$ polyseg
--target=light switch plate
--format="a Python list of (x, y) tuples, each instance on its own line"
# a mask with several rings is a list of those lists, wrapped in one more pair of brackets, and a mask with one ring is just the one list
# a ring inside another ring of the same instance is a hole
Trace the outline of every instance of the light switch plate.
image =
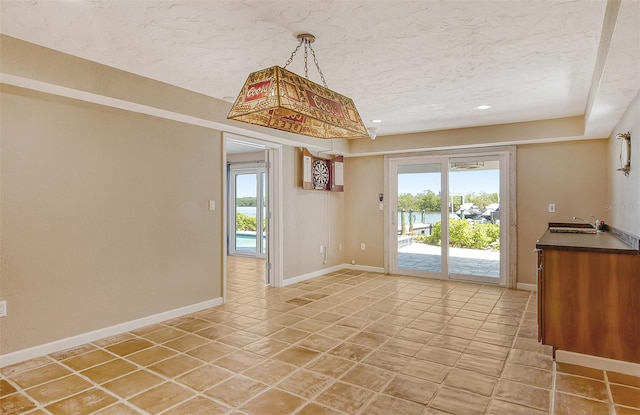
[(211, 211), (215, 211), (215, 200), (210, 200), (209, 203), (209, 210)]

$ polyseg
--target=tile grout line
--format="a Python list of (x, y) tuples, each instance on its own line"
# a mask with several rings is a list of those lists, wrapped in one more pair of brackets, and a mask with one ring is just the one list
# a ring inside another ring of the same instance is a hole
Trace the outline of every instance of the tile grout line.
[(617, 410), (614, 401), (610, 383), (608, 379), (608, 374), (606, 370), (603, 370), (605, 384), (607, 391), (609, 403), (609, 407), (611, 415), (617, 415)]
[[(116, 378), (106, 380), (103, 384), (125, 377), (141, 369), (158, 376), (161, 384), (170, 383), (195, 393), (183, 400), (163, 409), (160, 413), (165, 414), (196, 397), (201, 397), (228, 407), (226, 414), (239, 413), (250, 413), (239, 409), (252, 400), (271, 390), (279, 390), (300, 398), (300, 403), (290, 414), (298, 414), (309, 404), (319, 405), (344, 414), (333, 407), (315, 400), (333, 386), (341, 382), (370, 391), (372, 395), (358, 407), (357, 413), (363, 415), (378, 398), (387, 397), (413, 403), (417, 402), (410, 398), (384, 393), (395, 379), (406, 375), (401, 370), (392, 370), (383, 385), (376, 389), (350, 382), (344, 378), (352, 370), (359, 365), (387, 371), (383, 366), (372, 365), (364, 360), (379, 352), (390, 353), (397, 356), (406, 356), (405, 368), (414, 359), (421, 359), (415, 355), (427, 347), (446, 348), (445, 339), (460, 340), (461, 348), (454, 362), (445, 364), (448, 368), (446, 375), (441, 382), (423, 380), (436, 385), (434, 393), (426, 404), (421, 404), (425, 411), (432, 404), (464, 355), (475, 356), (480, 349), (474, 348), (473, 344), (507, 349), (507, 354), (502, 359), (500, 374), (496, 377), (496, 385), (502, 378), (507, 363), (515, 350), (527, 353), (527, 361), (520, 359), (512, 364), (523, 364), (527, 367), (538, 368), (535, 364), (544, 362), (528, 359), (528, 353), (547, 355), (541, 351), (535, 351), (529, 343), (532, 319), (530, 308), (535, 296), (529, 293), (523, 307), (517, 297), (506, 296), (510, 291), (503, 288), (489, 311), (475, 312), (469, 310), (487, 303), (472, 301), (476, 295), (479, 300), (481, 294), (491, 292), (482, 290), (486, 285), (477, 284), (472, 287), (463, 282), (453, 284), (419, 281), (401, 276), (395, 280), (375, 273), (372, 280), (365, 279), (367, 272), (358, 275), (336, 274), (345, 277), (345, 282), (335, 277), (327, 279), (328, 285), (301, 282), (280, 293), (251, 290), (242, 290), (238, 298), (251, 297), (247, 301), (233, 303), (233, 307), (216, 307), (216, 314), (220, 313), (220, 321), (209, 320), (206, 316), (211, 313), (205, 310), (185, 316), (185, 320), (169, 325), (165, 324), (150, 332), (127, 332), (131, 337), (112, 344), (101, 346), (90, 343), (95, 349), (104, 351), (123, 361), (131, 363), (137, 368)], [(282, 351), (292, 347), (307, 347), (302, 342), (310, 336), (318, 334), (332, 327), (343, 327), (352, 331), (347, 337), (336, 332), (327, 337), (338, 343), (320, 350), (309, 347), (319, 354), (300, 366), (296, 364), (291, 372), (275, 381), (264, 382), (264, 376), (253, 378), (247, 372), (261, 364), (230, 370), (231, 377), (239, 376), (251, 379), (265, 385), (265, 389), (251, 395), (243, 402), (235, 406), (220, 401), (204, 392), (225, 382), (227, 378), (207, 387), (202, 392), (176, 379), (209, 365), (218, 366), (213, 362), (237, 352), (246, 352), (260, 357), (262, 363), (271, 360), (290, 364), (273, 358)], [(280, 388), (281, 383), (299, 371), (310, 371), (327, 377), (324, 373), (310, 368), (324, 357), (332, 357), (349, 360), (350, 366), (337, 375), (328, 375), (329, 382), (308, 398)], [(194, 336), (207, 340), (201, 346), (179, 349), (169, 348), (174, 354), (144, 366), (128, 359), (136, 354), (153, 347), (170, 347), (164, 345), (181, 337)], [(424, 332), (429, 337), (416, 348), (409, 343), (391, 343), (396, 339), (413, 343), (410, 337), (399, 337), (399, 333), (417, 321), (428, 323), (430, 319), (421, 319), (427, 313), (434, 316), (439, 315), (446, 321), (440, 328), (430, 330), (411, 329)], [(304, 337), (296, 340), (288, 339), (284, 348), (267, 354), (256, 353), (245, 348), (265, 339), (278, 340), (273, 335), (285, 329), (292, 329), (307, 333)], [(200, 364), (171, 378), (161, 372), (149, 371), (149, 367), (179, 356), (195, 359)], [(151, 346), (123, 356), (117, 355), (104, 348), (136, 338), (150, 342)], [(187, 354), (197, 348), (214, 342), (229, 346), (232, 351), (218, 355), (211, 361)], [(348, 344), (372, 348), (358, 360), (331, 353), (336, 348)], [(272, 319), (289, 316), (292, 320), (274, 331), (266, 334), (249, 331), (252, 327), (264, 324)], [(144, 336), (165, 328), (169, 328), (181, 331), (181, 335), (161, 343), (150, 340)], [(502, 336), (511, 336), (506, 331), (511, 324), (507, 322), (512, 308), (521, 312), (517, 327), (509, 346), (502, 346)], [(246, 332), (261, 338), (246, 344), (217, 342), (235, 332)], [(283, 307), (288, 300), (322, 292), (328, 296), (306, 304), (293, 307)], [(90, 384), (108, 394), (116, 397), (117, 401), (97, 411), (102, 411), (122, 403), (138, 411), (143, 410), (127, 401), (131, 398), (121, 398), (90, 379)], [(356, 343), (354, 339), (358, 334), (370, 333), (384, 336), (384, 341), (371, 347), (365, 344)], [(443, 292), (435, 302), (417, 303), (415, 309), (409, 304), (430, 290)], [(556, 362), (552, 361), (551, 369), (550, 412), (553, 415), (557, 374)], [(214, 327), (229, 328), (232, 332), (212, 339), (196, 333)], [(177, 326), (197, 320), (205, 321), (211, 324), (205, 328), (190, 331)], [(610, 408), (616, 411), (608, 375), (605, 371), (604, 378)], [(497, 387), (493, 387), (486, 410), (486, 414), (494, 408)], [(342, 317), (337, 320), (313, 318), (330, 311)], [(57, 363), (64, 367), (70, 367), (61, 362), (47, 355), (48, 364)], [(158, 386), (157, 385), (135, 392), (134, 398)], [(26, 395), (30, 401), (34, 400), (22, 388), (16, 388), (22, 395)], [(482, 328), (487, 321), (493, 323), (490, 330)], [(85, 370), (116, 360), (112, 360), (81, 369)], [(471, 317), (462, 317), (462, 310), (468, 310)], [(515, 345), (521, 338), (524, 342), (516, 350)], [(463, 319), (480, 322), (467, 325)], [(72, 373), (60, 379), (81, 373), (72, 369)], [(481, 332), (486, 332), (490, 337), (478, 337)], [(450, 296), (450, 306), (443, 304)], [(39, 409), (48, 413), (43, 404)], [(538, 389), (537, 385), (522, 384)], [(470, 309), (463, 309), (468, 305), (475, 305)], [(327, 292), (333, 286), (337, 291)], [(472, 391), (473, 395), (486, 396)], [(395, 309), (407, 311), (394, 313)], [(13, 382), (8, 378), (9, 384), (13, 386)], [(518, 337), (524, 329), (523, 337)], [(326, 297), (332, 300), (323, 301)], [(340, 322), (349, 323), (343, 326)], [(439, 340), (431, 340), (437, 336)]]

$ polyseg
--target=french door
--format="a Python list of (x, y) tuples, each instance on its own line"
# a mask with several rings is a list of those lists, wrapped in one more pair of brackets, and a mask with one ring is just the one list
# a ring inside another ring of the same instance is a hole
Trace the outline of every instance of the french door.
[(265, 167), (245, 167), (232, 165), (230, 169), (229, 186), (229, 244), (228, 248), (231, 255), (251, 256), (258, 258), (265, 258), (267, 251), (267, 205), (267, 178)]
[(503, 248), (508, 246), (509, 199), (507, 192), (509, 185), (508, 153), (489, 154), (387, 157), (387, 164), (389, 204), (387, 210), (387, 265), (391, 273), (447, 279), (474, 281), (499, 285), (507, 285), (509, 250)]

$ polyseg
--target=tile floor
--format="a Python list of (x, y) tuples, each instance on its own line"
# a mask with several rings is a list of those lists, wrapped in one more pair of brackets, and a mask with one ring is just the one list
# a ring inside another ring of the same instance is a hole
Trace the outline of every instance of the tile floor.
[(0, 369), (0, 414), (51, 414), (280, 415), (338, 415), (342, 414), (391, 415), (481, 414), (640, 415), (640, 378), (553, 362), (549, 349), (536, 343), (536, 295), (488, 286), (344, 270), (281, 289), (262, 287), (262, 262), (250, 259), (229, 257), (228, 305), (211, 309)]

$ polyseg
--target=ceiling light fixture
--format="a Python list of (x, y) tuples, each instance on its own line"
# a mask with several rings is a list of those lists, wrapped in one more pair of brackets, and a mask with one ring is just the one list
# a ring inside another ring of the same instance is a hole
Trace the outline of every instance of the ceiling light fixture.
[(377, 132), (378, 128), (376, 127), (369, 127), (367, 129), (369, 137), (371, 140), (375, 140), (377, 136)]
[(491, 107), (492, 106), (484, 104), (486, 105), (482, 105), (475, 107), (475, 108), (479, 110), (485, 110), (491, 108)]
[[(261, 126), (323, 139), (338, 138), (368, 138), (369, 135), (352, 100), (328, 88), (314, 51), (311, 47), (316, 38), (310, 34), (301, 34), (297, 36), (299, 43), (283, 67), (275, 66), (251, 73), (248, 77), (226, 118)], [(305, 74), (304, 78), (286, 69), (302, 45), (304, 45), (304, 62)], [(324, 86), (309, 81), (307, 63), (309, 49)]]
[(380, 119), (372, 119), (371, 122), (376, 123), (382, 123), (382, 120)]

